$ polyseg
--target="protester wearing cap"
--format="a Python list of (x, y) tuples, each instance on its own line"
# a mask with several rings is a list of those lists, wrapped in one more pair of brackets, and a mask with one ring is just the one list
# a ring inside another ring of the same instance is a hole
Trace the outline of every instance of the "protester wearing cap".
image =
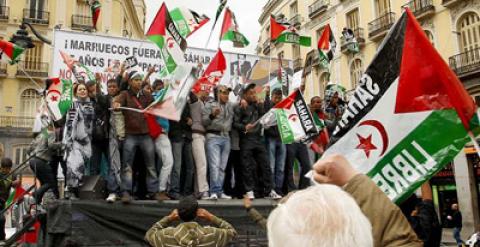
[[(123, 114), (125, 118), (125, 132), (126, 136), (123, 146), (123, 160), (121, 170), (121, 180), (122, 202), (127, 203), (132, 200), (132, 168), (136, 151), (139, 150), (144, 160), (147, 173), (147, 191), (149, 197), (158, 197), (158, 182), (155, 164), (155, 157), (154, 144), (149, 132), (149, 128), (143, 114), (134, 111), (124, 110)], [(153, 102), (153, 98), (151, 94), (145, 92), (141, 89), (143, 76), (139, 71), (131, 71), (128, 77), (129, 89), (120, 93), (114, 100), (113, 108), (118, 109), (119, 106), (137, 109), (143, 109)]]
[[(193, 196), (189, 196), (180, 200), (176, 209), (156, 223), (148, 230), (145, 236), (145, 240), (151, 245), (155, 247), (168, 246), (192, 246), (221, 247), (226, 246), (237, 234), (232, 225), (220, 218), (212, 214), (206, 210), (198, 207), (198, 203)], [(196, 218), (206, 220), (215, 226), (202, 226), (193, 220)], [(177, 227), (167, 227), (177, 220), (183, 221)]]
[(221, 85), (216, 88), (216, 99), (212, 101), (207, 102), (202, 113), (202, 122), (205, 127), (207, 133), (206, 144), (207, 157), (209, 169), (210, 181), (210, 199), (231, 199), (231, 197), (224, 194), (223, 189), (226, 168), (230, 151), (230, 132), (234, 115), (234, 108), (238, 103), (229, 102), (229, 95), (231, 90), (223, 85)]

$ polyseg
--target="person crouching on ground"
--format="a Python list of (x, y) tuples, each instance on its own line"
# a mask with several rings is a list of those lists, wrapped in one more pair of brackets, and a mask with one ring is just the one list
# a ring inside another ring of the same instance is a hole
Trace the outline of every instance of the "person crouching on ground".
[[(145, 240), (155, 247), (170, 246), (191, 246), (220, 247), (225, 246), (238, 234), (231, 224), (203, 209), (198, 207), (198, 203), (194, 196), (188, 196), (180, 200), (176, 209), (156, 223), (148, 230), (145, 236)], [(205, 219), (217, 227), (206, 226), (202, 226), (193, 220), (196, 218)], [(175, 227), (169, 227), (167, 226), (178, 220), (184, 222)]]

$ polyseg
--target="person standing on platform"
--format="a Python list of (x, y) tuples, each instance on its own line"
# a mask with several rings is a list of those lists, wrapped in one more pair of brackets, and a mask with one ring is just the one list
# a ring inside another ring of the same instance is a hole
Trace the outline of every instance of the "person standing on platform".
[[(15, 187), (20, 185), (20, 181), (15, 179), (12, 175), (10, 175), (13, 164), (12, 160), (9, 158), (2, 158), (0, 162), (0, 206), (2, 209), (6, 206), (5, 204), (10, 194), (10, 190), (12, 186)], [(4, 215), (0, 215), (0, 240), (5, 240), (6, 236), (5, 231), (5, 226), (6, 220)]]
[[(227, 246), (230, 241), (238, 234), (233, 226), (224, 220), (212, 214), (206, 210), (198, 207), (198, 203), (194, 196), (189, 196), (180, 200), (176, 209), (156, 223), (148, 230), (145, 236), (145, 240), (151, 245), (155, 247), (172, 246), (178, 246), (185, 247), (189, 246), (216, 247), (222, 247)], [(195, 222), (195, 218), (205, 220), (213, 224), (216, 227), (208, 226), (204, 227)], [(183, 221), (177, 227), (167, 227), (177, 220)]]
[(208, 198), (209, 185), (207, 179), (207, 163), (205, 141), (205, 137), (206, 131), (202, 123), (202, 113), (205, 106), (205, 102), (208, 96), (208, 91), (200, 91), (196, 94), (191, 93), (191, 102), (189, 106), (193, 123), (192, 126), (192, 148), (196, 171), (196, 179), (195, 190), (197, 193), (197, 198), (206, 199)]

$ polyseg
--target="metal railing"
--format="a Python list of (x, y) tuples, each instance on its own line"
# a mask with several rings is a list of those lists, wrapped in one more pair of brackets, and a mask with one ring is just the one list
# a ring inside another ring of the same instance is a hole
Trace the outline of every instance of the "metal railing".
[(72, 15), (72, 24), (71, 28), (74, 29), (81, 29), (92, 28), (93, 26), (92, 16), (77, 15)]
[[(365, 42), (364, 29), (362, 28), (355, 28), (357, 29), (353, 30), (353, 34), (359, 46), (364, 44)], [(351, 50), (353, 50), (352, 46), (355, 44), (349, 40), (346, 40), (344, 36), (342, 35), (340, 40), (341, 48), (342, 52), (347, 50), (351, 48)]]
[(269, 54), (270, 50), (271, 41), (269, 37), (268, 39), (264, 41), (262, 48), (262, 53), (266, 55), (267, 54)]
[(373, 37), (383, 32), (384, 32), (388, 31), (395, 21), (395, 13), (391, 12), (388, 13), (374, 20), (368, 24), (369, 33), (369, 37)]
[(8, 6), (0, 6), (0, 20), (3, 21), (8, 20), (9, 18), (9, 14), (10, 10)]
[(455, 3), (460, 2), (460, 0), (442, 0), (442, 5), (447, 6), (449, 6)]
[(27, 76), (25, 72), (32, 77), (43, 78), (48, 77), (48, 67), (49, 69), (48, 63), (39, 62), (35, 61), (19, 61), (18, 64), (17, 76)]
[(35, 24), (41, 24), (48, 25), (49, 23), (49, 19), (50, 13), (47, 11), (32, 9), (24, 9), (23, 12), (23, 21), (28, 23)]
[(402, 8), (406, 8), (407, 7), (411, 10), (414, 15), (418, 17), (425, 13), (429, 11), (434, 11), (435, 9), (434, 5), (433, 4), (433, 0), (413, 0), (402, 6)]
[(459, 76), (474, 72), (480, 72), (480, 47), (473, 49), (466, 51), (466, 52), (455, 55), (449, 58), (449, 64), (452, 69)]
[(328, 4), (329, 6), (330, 2), (329, 0), (318, 0), (308, 7), (308, 12), (309, 18), (313, 18), (317, 16), (319, 14), (323, 12), (328, 9)]
[(294, 59), (293, 63), (293, 67), (295, 71), (297, 71), (301, 69), (303, 65), (303, 63), (302, 58), (298, 58)]
[(0, 116), (0, 127), (20, 128), (32, 128), (33, 126), (34, 121), (34, 117), (30, 117), (12, 116)]

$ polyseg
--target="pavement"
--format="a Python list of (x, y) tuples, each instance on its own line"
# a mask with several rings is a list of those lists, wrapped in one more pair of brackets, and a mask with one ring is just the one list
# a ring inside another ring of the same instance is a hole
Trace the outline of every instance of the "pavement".
[[(449, 228), (443, 228), (442, 235), (442, 244), (444, 244), (440, 246), (448, 246), (448, 247), (452, 246), (456, 246), (456, 243), (453, 237), (453, 229)], [(471, 235), (472, 234), (468, 234), (462, 231), (461, 235), (462, 239), (465, 243)]]

